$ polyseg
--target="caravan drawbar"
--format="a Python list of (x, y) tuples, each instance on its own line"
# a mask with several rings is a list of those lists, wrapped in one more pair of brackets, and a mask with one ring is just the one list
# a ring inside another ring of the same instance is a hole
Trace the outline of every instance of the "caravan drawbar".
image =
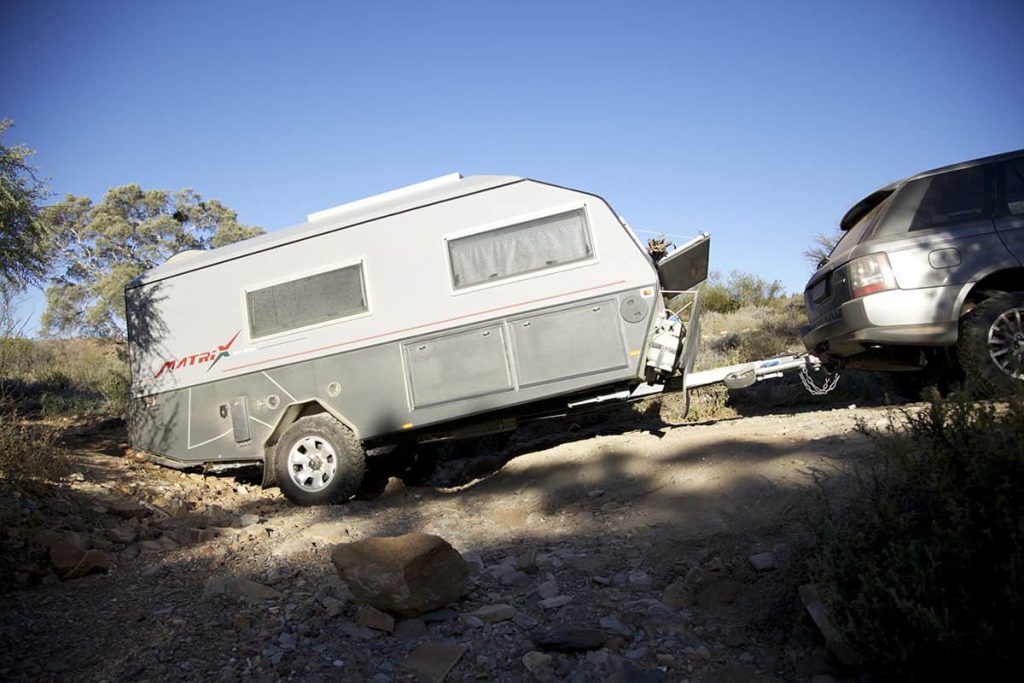
[(263, 464), (265, 483), (276, 482), (290, 499), (303, 505), (335, 502), (353, 496), (364, 477), (366, 452), (395, 444), (413, 444), (465, 433), (509, 428), (523, 412), (569, 407), (647, 394), (691, 369), (699, 335), (699, 285), (707, 277), (709, 238), (702, 234), (656, 264), (626, 224), (597, 195), (520, 177), (453, 174), (309, 215), (306, 223), (206, 252), (184, 252), (133, 280), (125, 290), (132, 378), (128, 429), (134, 447), (159, 463), (181, 468)]

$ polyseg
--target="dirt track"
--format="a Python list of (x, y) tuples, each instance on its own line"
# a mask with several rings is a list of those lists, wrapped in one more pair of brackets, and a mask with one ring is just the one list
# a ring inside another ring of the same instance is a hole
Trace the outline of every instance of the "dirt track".
[[(859, 419), (872, 428), (886, 422), (882, 408), (838, 409), (670, 427), (651, 422), (632, 432), (616, 424), (577, 429), (569, 422), (562, 437), (521, 435), (513, 439), (506, 453), (457, 464), (457, 474), (467, 482), (453, 487), (406, 487), (394, 478), (380, 498), (315, 509), (293, 508), (277, 494), (226, 476), (209, 477), (166, 470), (125, 455), (122, 434), (91, 436), (75, 446), (80, 476), (61, 491), (60, 511), (27, 513), (26, 539), (45, 525), (89, 531), (122, 524), (139, 529), (139, 542), (110, 549), (116, 565), (109, 573), (27, 587), (5, 594), (0, 612), (0, 678), (44, 680), (280, 680), (413, 680), (403, 666), (410, 651), (425, 643), (451, 643), (466, 649), (445, 680), (805, 680), (814, 674), (841, 674), (800, 614), (794, 589), (805, 577), (801, 556), (807, 540), (802, 518), (819, 480), (830, 491), (844, 488), (851, 465), (870, 454), (870, 442), (853, 429)], [(392, 635), (355, 624), (356, 608), (326, 558), (332, 543), (414, 531), (440, 534), (472, 561), (476, 570), (466, 596), (444, 620), (401, 627)], [(570, 626), (596, 628), (603, 617), (623, 626), (604, 648), (593, 653), (524, 659), (535, 627)], [(274, 588), (279, 595), (264, 602), (202, 597), (211, 576), (242, 575)], [(481, 606), (507, 603), (516, 609), (515, 620), (482, 624), (466, 615)], [(556, 610), (539, 607), (533, 593), (547, 580), (572, 601)], [(113, 500), (146, 504), (126, 521), (111, 515)], [(770, 551), (776, 568), (757, 571), (748, 558)]]

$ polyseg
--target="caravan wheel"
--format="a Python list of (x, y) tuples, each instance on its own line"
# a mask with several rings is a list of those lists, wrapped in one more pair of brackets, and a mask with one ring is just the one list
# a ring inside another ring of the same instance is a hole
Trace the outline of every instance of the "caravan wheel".
[(356, 493), (362, 481), (365, 470), (365, 454), (361, 445), (351, 430), (329, 415), (322, 414), (299, 419), (285, 431), (276, 448), (275, 465), (278, 483), (284, 495), (297, 504), (304, 505), (328, 504), (348, 499)]

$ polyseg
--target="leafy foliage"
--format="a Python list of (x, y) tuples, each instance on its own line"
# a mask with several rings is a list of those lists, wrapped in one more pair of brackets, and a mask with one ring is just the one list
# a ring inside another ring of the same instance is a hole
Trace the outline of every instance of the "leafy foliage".
[(780, 300), (784, 297), (783, 284), (777, 280), (770, 282), (758, 276), (749, 273), (733, 270), (726, 279), (717, 271), (712, 272), (702, 290), (702, 309), (710, 311), (725, 313), (734, 312), (745, 306), (765, 306)]
[(263, 234), (262, 228), (245, 226), (238, 221), (236, 213), (216, 200), (206, 200), (190, 189), (172, 193), (164, 190), (143, 190), (139, 185), (132, 184), (110, 189), (100, 204), (94, 204), (89, 198), (68, 195), (60, 202), (43, 210), (42, 217), (54, 238), (54, 271), (46, 293), (47, 307), (41, 319), (41, 328), (52, 335), (76, 333), (89, 336), (119, 339), (124, 338), (125, 320), (124, 288), (131, 279), (182, 251), (209, 249)]
[(836, 623), (855, 647), (888, 676), (898, 680), (944, 678), (986, 679), (988, 673), (1017, 669), (1024, 661), (1019, 645), (1024, 634), (1024, 486), (1024, 400), (1018, 397), (1007, 407), (961, 400), (934, 401), (924, 412), (904, 415), (905, 435), (893, 428), (876, 439), (881, 457), (877, 466), (859, 479), (858, 504), (841, 514), (825, 502), (816, 529), (819, 545), (814, 571)]
[(10, 292), (39, 281), (45, 271), (46, 259), (41, 225), (38, 219), (41, 205), (49, 195), (48, 185), (36, 177), (35, 170), (27, 161), (35, 152), (22, 145), (8, 147), (2, 143), (2, 136), (13, 124), (9, 119), (2, 119), (0, 123), (0, 286), (6, 295)]

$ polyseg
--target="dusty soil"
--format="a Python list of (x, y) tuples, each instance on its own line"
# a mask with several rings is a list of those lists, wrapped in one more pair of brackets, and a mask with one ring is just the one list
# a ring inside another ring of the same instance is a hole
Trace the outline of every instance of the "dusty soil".
[[(423, 644), (452, 644), (462, 653), (444, 680), (788, 681), (851, 675), (831, 659), (796, 598), (796, 587), (806, 580), (806, 518), (816, 493), (848, 490), (853, 466), (871, 456), (870, 440), (854, 429), (858, 421), (875, 428), (886, 423), (886, 408), (841, 408), (672, 426), (650, 417), (582, 426), (569, 422), (517, 434), (504, 450), (444, 463), (427, 486), (409, 486), (393, 478), (379, 497), (322, 508), (294, 508), (275, 490), (263, 491), (252, 478), (177, 472), (144, 462), (131, 453), (120, 430), (88, 434), (71, 443), (76, 474), (50, 493), (4, 493), (5, 552), (16, 570), (0, 601), (0, 678), (7, 680), (371, 680), (377, 683), (416, 679), (406, 658)], [(358, 606), (328, 561), (333, 543), (415, 531), (438, 534), (471, 561), (469, 592), (450, 610), (398, 624), (393, 634), (356, 623)], [(54, 531), (86, 533), (115, 563), (109, 572), (63, 581), (50, 569), (43, 547)], [(581, 654), (538, 654), (530, 636), (544, 627), (600, 628), (610, 636), (603, 648)], [(244, 576), (272, 589), (263, 600), (210, 589), (225, 576)], [(515, 618), (489, 623), (469, 615), (483, 605), (512, 605)], [(129, 543), (111, 543), (112, 528), (131, 528)], [(545, 593), (569, 598), (543, 603), (538, 591)], [(769, 566), (754, 567), (755, 554)]]

